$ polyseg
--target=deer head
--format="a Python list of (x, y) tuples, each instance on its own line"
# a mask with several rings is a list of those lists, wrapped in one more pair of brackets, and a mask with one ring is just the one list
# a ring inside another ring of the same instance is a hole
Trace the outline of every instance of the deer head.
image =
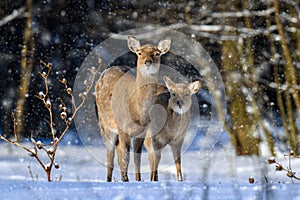
[(170, 109), (179, 114), (183, 114), (187, 112), (190, 108), (192, 103), (192, 97), (191, 99), (192, 94), (193, 94), (197, 93), (201, 86), (200, 81), (198, 81), (198, 80), (188, 84), (174, 83), (169, 77), (165, 76), (163, 79), (170, 93), (169, 106)]
[(150, 75), (154, 75), (158, 73), (160, 65), (160, 58), (161, 56), (169, 51), (171, 44), (171, 39), (169, 38), (164, 39), (159, 42), (157, 46), (151, 45), (152, 44), (148, 44), (141, 46), (140, 47), (140, 43), (135, 37), (131, 36), (128, 36), (128, 47), (132, 52), (136, 54), (138, 58), (137, 63), (137, 69), (142, 75), (146, 76)]

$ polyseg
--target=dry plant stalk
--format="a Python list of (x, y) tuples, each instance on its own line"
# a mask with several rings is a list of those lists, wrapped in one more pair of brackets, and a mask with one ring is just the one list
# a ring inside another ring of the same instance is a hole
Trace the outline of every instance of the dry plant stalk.
[[(53, 107), (52, 102), (49, 95), (48, 77), (52, 70), (52, 66), (51, 64), (40, 61), (41, 66), (47, 71), (40, 73), (40, 75), (44, 82), (45, 87), (45, 91), (43, 93), (42, 91), (38, 93), (37, 98), (41, 100), (48, 111), (49, 117), (48, 125), (49, 125), (52, 140), (49, 144), (45, 144), (40, 141), (36, 141), (31, 134), (31, 141), (33, 148), (31, 149), (21, 144), (18, 137), (16, 133), (16, 121), (15, 114), (12, 114), (14, 125), (14, 140), (11, 140), (1, 135), (0, 134), (0, 139), (4, 141), (14, 145), (28, 152), (30, 156), (36, 159), (47, 175), (47, 179), (50, 183), (51, 179), (51, 173), (53, 166), (58, 169), (59, 167), (58, 163), (55, 162), (55, 158), (59, 142), (60, 142), (69, 129), (76, 115), (80, 108), (84, 105), (86, 98), (90, 91), (93, 85), (97, 70), (93, 66), (90, 70), (92, 76), (90, 81), (90, 85), (88, 85), (88, 81), (85, 80), (84, 83), (85, 91), (79, 94), (81, 101), (79, 105), (76, 105), (75, 99), (72, 92), (72, 88), (68, 87), (67, 80), (63, 78), (63, 79), (59, 81), (63, 84), (68, 95), (70, 95), (72, 99), (72, 105), (74, 109), (73, 113), (68, 116), (66, 106), (62, 99), (58, 99), (62, 102), (61, 103), (58, 108), (61, 110), (60, 117), (65, 123), (65, 128), (58, 134), (57, 134), (53, 120)], [(39, 151), (45, 152), (48, 158), (48, 162), (47, 163), (41, 160)], [(101, 59), (99, 59), (99, 66), (101, 63)]]
[(292, 170), (291, 162), (291, 158), (300, 158), (300, 156), (297, 155), (293, 152), (295, 151), (290, 151), (289, 154), (286, 154), (283, 156), (288, 157), (289, 161), (289, 163), (288, 167), (284, 167), (283, 165), (276, 161), (274, 157), (270, 157), (268, 160), (268, 163), (271, 164), (275, 164), (276, 171), (284, 171), (286, 172), (286, 176), (287, 176), (292, 179), (293, 182), (293, 179), (300, 180), (300, 177), (296, 176), (296, 172)]

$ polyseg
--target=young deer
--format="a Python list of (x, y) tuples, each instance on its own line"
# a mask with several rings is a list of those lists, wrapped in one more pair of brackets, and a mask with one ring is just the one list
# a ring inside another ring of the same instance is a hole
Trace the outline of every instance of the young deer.
[(156, 102), (164, 107), (166, 111), (166, 121), (162, 129), (157, 133), (151, 133), (151, 131), (148, 131), (145, 141), (145, 145), (149, 155), (151, 174), (150, 181), (158, 181), (158, 174), (157, 170), (161, 157), (161, 151), (166, 145), (170, 145), (171, 147), (177, 171), (177, 180), (182, 182), (181, 165), (181, 150), (189, 123), (190, 119), (190, 110), (192, 102), (191, 96), (197, 92), (200, 88), (200, 81), (195, 81), (191, 83), (187, 84), (175, 83), (169, 78), (165, 76), (164, 81), (168, 89), (169, 93), (160, 94), (157, 98)]
[(118, 162), (121, 172), (121, 177), (123, 181), (128, 181), (127, 175), (129, 160), (130, 138), (133, 137), (134, 160), (136, 173), (136, 180), (141, 181), (140, 170), (141, 153), (147, 127), (150, 122), (149, 114), (149, 110), (154, 101), (153, 98), (160, 90), (157, 84), (152, 84), (158, 82), (158, 74), (160, 66), (160, 57), (169, 51), (171, 43), (171, 39), (167, 38), (159, 42), (157, 46), (149, 44), (141, 46), (139, 41), (130, 35), (127, 40), (129, 49), (136, 54), (138, 58), (137, 63), (136, 76), (126, 72), (119, 67), (113, 67), (104, 71), (101, 76), (96, 85), (96, 104), (98, 109), (99, 123), (102, 134), (105, 140), (107, 151), (107, 181), (111, 181), (114, 164), (115, 149), (117, 150)]

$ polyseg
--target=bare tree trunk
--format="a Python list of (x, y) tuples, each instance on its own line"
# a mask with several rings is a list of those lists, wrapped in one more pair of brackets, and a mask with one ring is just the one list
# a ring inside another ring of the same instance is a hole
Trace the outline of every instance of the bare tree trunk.
[[(235, 138), (235, 148), (238, 155), (259, 155), (259, 139), (257, 131), (257, 124), (254, 117), (251, 113), (247, 112), (247, 107), (250, 102), (247, 101), (247, 97), (241, 88), (245, 87), (244, 81), (245, 81), (244, 73), (249, 73), (249, 70), (244, 71), (243, 67), (243, 63), (240, 58), (241, 54), (238, 41), (222, 41), (222, 65), (225, 76), (225, 80), (226, 92), (229, 102), (230, 126), (230, 132), (231, 138)], [(227, 1), (223, 1), (223, 11), (227, 11), (226, 8), (228, 8), (232, 11), (237, 11), (240, 5), (240, 1), (236, 0), (229, 3)], [(234, 27), (238, 20), (233, 18), (227, 18), (223, 20), (223, 25), (230, 25)], [(249, 52), (249, 56), (251, 57), (251, 52)], [(254, 61), (248, 60), (252, 63)], [(241, 48), (245, 49), (246, 47)]]
[[(243, 68), (244, 70), (251, 78), (250, 84), (246, 80), (247, 87), (251, 92), (250, 96), (252, 104), (253, 110), (253, 114), (254, 118), (257, 122), (261, 128), (266, 138), (270, 152), (273, 156), (275, 155), (275, 151), (274, 146), (275, 146), (273, 138), (271, 133), (265, 124), (262, 117), (261, 118), (261, 113), (257, 102), (259, 98), (262, 94), (261, 88), (259, 84), (257, 84), (256, 80), (258, 80), (257, 74), (255, 68), (253, 47), (252, 46), (252, 38), (248, 37), (243, 44), (243, 49), (239, 50), (244, 53), (245, 61)], [(244, 18), (246, 28), (251, 29), (253, 29), (252, 25), (251, 18), (247, 16), (247, 17)], [(242, 6), (244, 10), (248, 10), (249, 9), (248, 0), (243, 0), (242, 2)]]
[(274, 0), (274, 4), (275, 20), (277, 27), (278, 32), (280, 36), (280, 40), (281, 44), (282, 52), (285, 62), (285, 69), (286, 83), (288, 87), (286, 91), (285, 91), (287, 107), (288, 117), (289, 121), (291, 125), (290, 129), (291, 129), (293, 145), (291, 148), (297, 153), (298, 153), (298, 140), (297, 131), (295, 127), (295, 119), (293, 115), (292, 103), (291, 99), (291, 95), (295, 103), (298, 115), (298, 119), (300, 116), (300, 103), (299, 92), (296, 88), (297, 84), (297, 80), (295, 68), (293, 65), (293, 60), (291, 56), (289, 48), (287, 43), (285, 34), (283, 26), (279, 15), (280, 13), (280, 9), (278, 0)]
[(32, 4), (32, 0), (26, 0), (27, 17), (25, 27), (24, 36), (24, 40), (21, 55), (21, 82), (19, 88), (19, 96), (16, 107), (16, 128), (15, 133), (17, 137), (18, 140), (21, 140), (24, 136), (24, 114), (26, 98), (28, 92), (30, 81), (33, 64), (34, 48), (34, 38), (32, 26), (33, 18)]
[(259, 140), (257, 135), (257, 126), (251, 114), (247, 112), (247, 100), (245, 95), (242, 91), (243, 83), (243, 75), (241, 71), (240, 63), (239, 58), (239, 54), (237, 48), (237, 41), (224, 41), (222, 45), (222, 64), (224, 71), (226, 74), (225, 82), (227, 94), (229, 101), (229, 110), (231, 122), (231, 134), (236, 137), (237, 143), (235, 147), (236, 151), (238, 155), (259, 155), (259, 147), (258, 149)]

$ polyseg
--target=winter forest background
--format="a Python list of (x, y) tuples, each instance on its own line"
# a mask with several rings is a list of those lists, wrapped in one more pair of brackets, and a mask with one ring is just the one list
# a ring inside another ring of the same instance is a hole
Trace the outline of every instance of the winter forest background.
[[(7, 138), (14, 136), (14, 125), (18, 139), (27, 141), (31, 136), (42, 139), (49, 137), (48, 114), (44, 106), (36, 96), (44, 84), (42, 79), (37, 75), (41, 71), (40, 60), (53, 65), (53, 71), (49, 78), (50, 96), (58, 95), (64, 99), (70, 99), (59, 82), (63, 77), (68, 81), (68, 85), (72, 87), (78, 70), (85, 58), (93, 48), (112, 34), (135, 28), (150, 26), (161, 26), (181, 32), (199, 42), (210, 55), (217, 66), (225, 83), (226, 93), (227, 115), (222, 117), (225, 119), (224, 128), (231, 144), (237, 155), (258, 155), (262, 153), (260, 148), (260, 144), (266, 144), (265, 153), (274, 156), (280, 152), (288, 153), (291, 149), (296, 155), (299, 153), (300, 105), (300, 3), (294, 0), (272, 0), (264, 1), (250, 0), (190, 1), (186, 0), (164, 1), (97, 1), (93, 0), (79, 1), (73, 1), (47, 0), (41, 1), (1, 0), (0, 5), (0, 84), (0, 133)], [(202, 114), (209, 117), (210, 113), (210, 100), (197, 94), (200, 105), (207, 105), (200, 108)], [(182, 67), (181, 72), (188, 76), (200, 76), (189, 68)], [(65, 125), (58, 119), (55, 124), (59, 127)], [(60, 113), (59, 108), (53, 110), (54, 114)], [(71, 100), (64, 100), (70, 108)], [(162, 59), (162, 63), (169, 61), (167, 57)], [(11, 119), (13, 112), (17, 124)], [(70, 130), (75, 130), (75, 126), (71, 126)]]

